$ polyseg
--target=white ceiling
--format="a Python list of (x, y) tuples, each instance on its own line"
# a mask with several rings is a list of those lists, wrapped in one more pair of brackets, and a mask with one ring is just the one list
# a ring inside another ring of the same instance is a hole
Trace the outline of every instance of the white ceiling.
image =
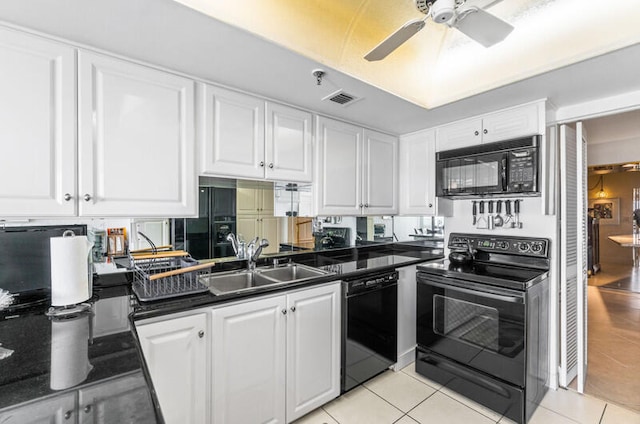
[[(321, 61), (301, 55), (256, 35), (196, 12), (171, 0), (28, 0), (1, 0), (0, 5), (0, 21), (51, 34), (76, 43), (92, 46), (264, 96), (396, 134), (402, 134), (537, 99), (548, 98), (557, 106), (565, 106), (640, 89), (640, 43), (519, 81), (428, 110), (344, 72), (334, 69)], [(364, 99), (346, 107), (320, 100), (338, 88)], [(321, 86), (317, 86), (310, 72), (317, 67), (325, 68), (327, 74)], [(474, 79), (474, 68), (470, 65), (462, 78)], [(615, 30), (615, 22), (605, 22), (600, 30)], [(602, 2), (581, 1), (588, 7), (598, 7)], [(396, 64), (388, 73), (397, 72), (402, 79), (401, 66)], [(543, 28), (546, 33), (555, 28)]]

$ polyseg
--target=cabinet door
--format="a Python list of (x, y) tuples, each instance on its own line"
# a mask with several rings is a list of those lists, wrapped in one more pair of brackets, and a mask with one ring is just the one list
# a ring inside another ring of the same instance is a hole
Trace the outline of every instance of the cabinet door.
[(75, 52), (71, 47), (7, 29), (0, 29), (0, 118), (0, 139), (3, 143), (0, 158), (0, 218), (7, 217), (74, 216), (76, 209), (76, 175)]
[(440, 127), (436, 129), (436, 133), (437, 151), (450, 150), (474, 145), (481, 144), (482, 140), (482, 120), (479, 118), (473, 118)]
[(186, 78), (106, 56), (80, 51), (79, 56), (79, 186), (80, 190), (79, 211), (82, 216), (195, 216), (197, 212), (197, 178), (195, 170), (194, 105), (194, 82)]
[(316, 156), (316, 185), (315, 190), (317, 198), (317, 215), (357, 215), (361, 214), (362, 166), (362, 152), (363, 148), (362, 129), (356, 126), (322, 117), (317, 119)]
[(261, 235), (259, 223), (260, 225), (259, 217), (254, 215), (244, 216), (239, 214), (236, 218), (236, 231), (238, 236), (242, 236), (247, 244), (252, 240)]
[(236, 212), (238, 215), (243, 214), (259, 214), (262, 204), (262, 197), (260, 192), (263, 189), (251, 187), (249, 183), (238, 181), (236, 192)]
[(207, 384), (207, 314), (201, 313), (195, 315), (176, 318), (154, 323), (136, 325), (141, 346), (157, 397), (166, 423), (204, 423), (207, 416), (206, 394)]
[(335, 398), (340, 393), (340, 283), (306, 290), (288, 295), (287, 305), (289, 310), (287, 330), (287, 422), (292, 421)]
[(213, 320), (212, 393), (212, 422), (217, 424), (236, 423), (285, 423), (285, 323), (286, 302), (284, 296), (257, 300), (215, 309), (212, 313)]
[(538, 104), (531, 104), (524, 106), (487, 115), (483, 119), (483, 143), (502, 141), (541, 133), (539, 126)]
[(201, 169), (202, 173), (226, 176), (234, 176), (250, 178), (265, 178), (264, 139), (265, 133), (264, 100), (240, 93), (204, 84), (199, 86), (200, 90), (199, 104), (201, 121), (199, 128), (199, 140), (202, 150)]
[(279, 253), (280, 230), (281, 232), (280, 218), (271, 216), (262, 216), (260, 219), (260, 225), (261, 229), (260, 233), (260, 237), (269, 240), (269, 246), (263, 249), (262, 254), (272, 253)]
[(100, 384), (79, 390), (79, 408), (78, 412), (79, 418), (79, 424), (99, 424), (122, 423), (151, 424), (156, 422), (153, 406), (145, 380), (141, 372), (112, 380), (107, 383)]
[(398, 202), (397, 198), (398, 186), (398, 138), (369, 130), (364, 130), (363, 185), (363, 202), (364, 206), (363, 213), (369, 215), (395, 215), (398, 211)]
[(266, 152), (265, 151), (266, 178), (273, 180), (308, 182), (312, 182), (312, 114), (304, 111), (273, 103), (267, 103)]
[(403, 137), (400, 141), (400, 188), (400, 214), (415, 216), (435, 214), (435, 176), (435, 134), (433, 130), (429, 130)]
[(26, 404), (15, 408), (4, 410), (0, 413), (0, 423), (5, 424), (51, 424), (76, 423), (75, 391), (48, 398), (44, 400)]

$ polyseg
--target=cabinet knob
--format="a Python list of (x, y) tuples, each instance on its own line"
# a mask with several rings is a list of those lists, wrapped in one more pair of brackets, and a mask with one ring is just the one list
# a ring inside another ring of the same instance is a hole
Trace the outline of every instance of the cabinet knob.
[(265, 164), (264, 161), (261, 161), (259, 164), (260, 167), (264, 167)]
[(63, 198), (65, 201), (69, 201), (73, 198), (70, 193), (65, 193)]
[(429, 208), (432, 208), (433, 206), (432, 202), (431, 204), (430, 202), (428, 205)]
[(365, 208), (368, 208), (369, 206), (366, 202), (364, 205)]
[(295, 312), (296, 311), (296, 307), (294, 306), (293, 306), (290, 308), (291, 312)]
[(89, 405), (85, 406), (84, 411), (86, 413), (90, 413), (92, 408), (91, 407), (90, 403)]
[(205, 334), (206, 333), (202, 330), (201, 329), (198, 333), (198, 337), (201, 338), (203, 338)]
[(286, 309), (282, 309), (282, 311), (281, 311), (283, 315), (286, 315), (287, 314), (287, 310)]
[(274, 168), (274, 164), (272, 163), (270, 163), (269, 166), (270, 169), (273, 169)]
[(70, 419), (72, 415), (72, 411), (70, 410), (69, 410), (65, 412), (64, 417), (67, 421), (68, 420)]
[(361, 203), (359, 204), (359, 208), (363, 208), (364, 205)]
[(485, 128), (483, 131), (484, 134), (487, 134), (488, 132), (487, 128), (486, 130)]
[(478, 136), (479, 135), (479, 131), (476, 130), (474, 133), (475, 136)]
[(89, 194), (85, 194), (83, 197), (84, 201), (89, 202), (92, 198), (93, 197)]

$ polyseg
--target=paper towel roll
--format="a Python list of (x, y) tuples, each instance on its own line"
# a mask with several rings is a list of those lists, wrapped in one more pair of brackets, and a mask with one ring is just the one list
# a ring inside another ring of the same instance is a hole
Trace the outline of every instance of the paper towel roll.
[(88, 359), (88, 342), (90, 334), (89, 325), (90, 314), (85, 313), (71, 319), (51, 320), (51, 356), (50, 387), (54, 390), (62, 390), (79, 384), (87, 378), (89, 371), (93, 368)]
[(77, 304), (91, 298), (91, 287), (88, 256), (91, 250), (92, 245), (85, 236), (72, 236), (54, 237), (50, 238), (51, 276), (51, 306), (64, 306)]

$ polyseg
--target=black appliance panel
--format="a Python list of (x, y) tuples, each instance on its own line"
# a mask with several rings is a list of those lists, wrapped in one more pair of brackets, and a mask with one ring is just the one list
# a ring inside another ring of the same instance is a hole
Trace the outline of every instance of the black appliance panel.
[(50, 237), (61, 237), (66, 230), (71, 230), (77, 235), (87, 235), (87, 225), (56, 225), (54, 226), (33, 226), (9, 227), (0, 230), (0, 287), (12, 293), (25, 293), (43, 291), (49, 291), (51, 287)]
[(497, 288), (490, 289), (475, 287), (470, 282), (441, 278), (419, 273), (417, 283), (417, 343), (430, 350), (453, 360), (517, 385), (523, 386), (525, 381), (525, 293)]
[(386, 370), (397, 361), (397, 287), (398, 273), (395, 271), (382, 274), (375, 274), (354, 280), (343, 282), (343, 311), (341, 389), (341, 393), (348, 391)]

